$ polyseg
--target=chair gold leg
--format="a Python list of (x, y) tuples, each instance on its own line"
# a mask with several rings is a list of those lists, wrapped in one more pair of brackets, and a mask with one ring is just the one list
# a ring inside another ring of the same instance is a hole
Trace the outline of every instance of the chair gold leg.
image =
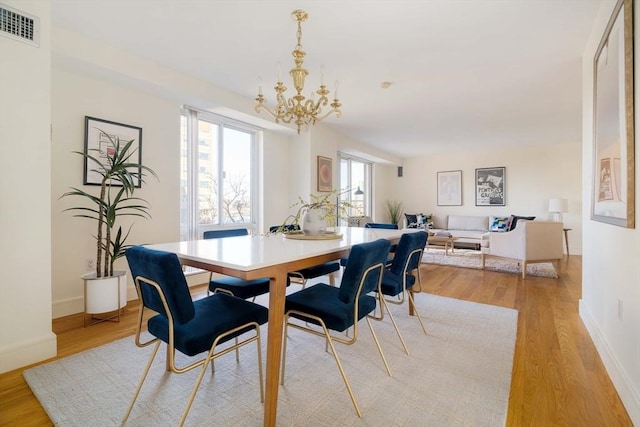
[(348, 380), (345, 372), (338, 356), (334, 345), (332, 341), (328, 330), (323, 323), (322, 327), (326, 336), (326, 340), (331, 348), (333, 355), (346, 387), (358, 417), (362, 418), (362, 414), (354, 396), (353, 391)]
[(379, 352), (382, 358), (387, 371), (389, 376), (392, 377), (392, 375), (390, 369), (379, 342), (371, 323), (369, 318), (365, 317), (366, 321), (373, 336), (373, 338), (375, 342)]
[(204, 363), (195, 385), (194, 386), (180, 420), (179, 425), (181, 427), (183, 426), (187, 416), (189, 412), (198, 389), (206, 371), (209, 363), (210, 363), (213, 352), (214, 352), (215, 346), (213, 346), (210, 350)]
[(158, 341), (155, 346), (141, 378), (137, 387), (134, 393), (134, 395), (126, 412), (121, 423), (121, 426), (125, 424), (130, 414), (144, 382), (152, 364), (153, 360), (154, 360), (160, 345), (162, 341)]
[(380, 298), (381, 304), (380, 304), (382, 315), (385, 309), (388, 313), (392, 323), (400, 340), (404, 350), (407, 355), (409, 355), (409, 352), (405, 342), (401, 334), (393, 316), (384, 298), (382, 297)]
[(262, 359), (261, 344), (261, 340), (259, 328), (257, 328), (257, 340), (256, 340), (258, 359), (258, 363), (259, 377), (260, 389), (261, 403), (264, 403), (264, 391), (263, 368)]

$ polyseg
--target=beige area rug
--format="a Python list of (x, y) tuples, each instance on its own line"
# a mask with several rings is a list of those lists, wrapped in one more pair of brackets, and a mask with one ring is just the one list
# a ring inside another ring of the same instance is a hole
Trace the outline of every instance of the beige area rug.
[[(291, 329), (287, 358), (287, 376), (285, 385), (280, 387), (277, 426), (504, 426), (506, 420), (518, 314), (515, 310), (419, 293), (417, 303), (429, 331), (428, 337), (422, 333), (417, 319), (408, 317), (406, 306), (391, 307), (411, 352), (409, 356), (404, 353), (388, 319), (373, 323), (391, 367), (393, 378), (387, 375), (365, 322), (361, 322), (359, 341), (351, 346), (335, 344), (363, 414), (363, 418), (357, 417), (332, 356), (324, 351), (322, 338)], [(24, 377), (54, 423), (59, 426), (119, 426), (151, 349), (135, 347), (132, 337), (24, 371)], [(216, 360), (216, 376), (206, 375), (185, 424), (195, 426), (262, 426), (263, 409), (259, 399), (255, 346), (248, 346), (240, 351), (240, 362), (231, 354)], [(127, 425), (144, 426), (176, 426), (198, 372), (177, 375), (164, 373), (164, 353), (161, 348)]]
[[(447, 256), (444, 250), (430, 247), (424, 251), (422, 262), (426, 263), (467, 268), (478, 269), (482, 268), (481, 252), (469, 249), (460, 249), (456, 248), (452, 254), (451, 250)], [(520, 274), (522, 273), (521, 264), (514, 260), (491, 257), (487, 257), (485, 263), (485, 269), (493, 271)], [(538, 263), (527, 265), (527, 274), (534, 276), (557, 278), (558, 275), (552, 263)]]

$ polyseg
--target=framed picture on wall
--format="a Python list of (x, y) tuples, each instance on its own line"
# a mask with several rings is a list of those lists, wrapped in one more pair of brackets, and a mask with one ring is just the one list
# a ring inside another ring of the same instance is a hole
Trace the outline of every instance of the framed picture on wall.
[(462, 170), (455, 170), (453, 171), (449, 171), (437, 172), (437, 206), (462, 206)]
[(475, 170), (476, 174), (476, 206), (505, 206), (505, 175), (506, 167), (493, 167), (491, 168), (479, 168)]
[[(87, 116), (85, 116), (85, 131), (84, 152), (87, 156), (84, 159), (84, 168), (83, 183), (86, 185), (101, 185), (102, 176), (100, 173), (101, 168), (108, 163), (109, 157), (113, 155), (114, 148), (113, 145), (119, 143), (122, 147), (130, 141), (133, 141), (127, 154), (130, 154), (132, 163), (142, 164), (141, 150), (142, 128)], [(141, 188), (141, 183), (140, 176), (142, 176), (142, 171), (139, 167), (136, 179), (135, 186)], [(112, 185), (118, 185), (115, 181)]]
[(332, 159), (327, 157), (319, 156), (317, 158), (317, 192), (330, 192), (333, 190), (332, 185)]
[(593, 70), (594, 81), (593, 128), (593, 161), (592, 172), (593, 180), (591, 196), (591, 219), (597, 221), (628, 228), (635, 228), (635, 163), (634, 118), (633, 47), (632, 0), (618, 0), (594, 57)]

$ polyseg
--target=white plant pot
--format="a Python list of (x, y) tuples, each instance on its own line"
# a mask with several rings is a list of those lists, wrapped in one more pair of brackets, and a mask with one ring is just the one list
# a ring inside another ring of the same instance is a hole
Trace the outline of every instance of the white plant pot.
[(324, 234), (327, 229), (327, 224), (324, 218), (324, 211), (321, 209), (305, 209), (302, 216), (302, 221), (301, 228), (304, 234), (311, 235), (315, 235)]
[(85, 288), (85, 313), (90, 314), (106, 313), (124, 308), (127, 303), (127, 280), (126, 271), (115, 271), (113, 276), (97, 278), (95, 272), (86, 274), (82, 276)]

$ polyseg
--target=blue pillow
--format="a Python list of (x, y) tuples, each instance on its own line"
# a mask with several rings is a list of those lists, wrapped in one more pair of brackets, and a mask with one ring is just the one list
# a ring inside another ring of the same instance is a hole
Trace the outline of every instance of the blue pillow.
[(508, 229), (508, 225), (509, 217), (493, 217), (493, 215), (490, 219), (490, 225), (489, 230), (493, 232), (506, 232)]

